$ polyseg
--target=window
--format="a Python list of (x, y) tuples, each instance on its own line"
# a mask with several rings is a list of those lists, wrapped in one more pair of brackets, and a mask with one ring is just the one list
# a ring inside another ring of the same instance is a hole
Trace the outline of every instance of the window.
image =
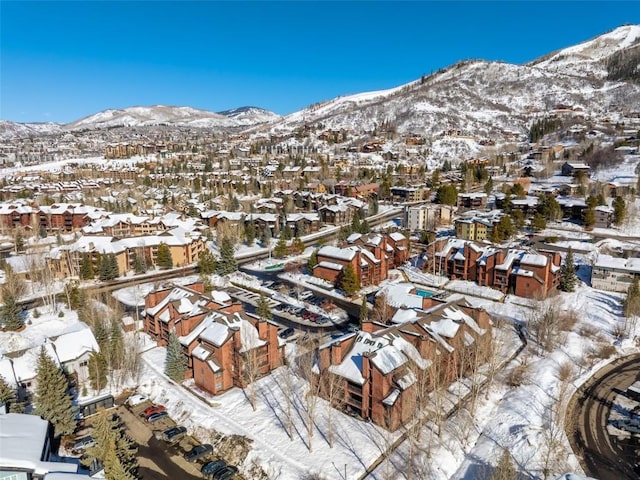
[(80, 367), (87, 367), (88, 365), (88, 361), (84, 361), (80, 363)]

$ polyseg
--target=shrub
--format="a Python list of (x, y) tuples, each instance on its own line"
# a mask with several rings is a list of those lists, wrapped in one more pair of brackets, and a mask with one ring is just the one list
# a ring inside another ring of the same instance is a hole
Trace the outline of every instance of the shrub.
[(36, 319), (40, 317), (41, 315), (38, 309), (36, 308), (33, 312), (33, 318), (37, 318)]
[(64, 313), (61, 309), (61, 311), (59, 311), (58, 316), (59, 318), (63, 318), (64, 317)]

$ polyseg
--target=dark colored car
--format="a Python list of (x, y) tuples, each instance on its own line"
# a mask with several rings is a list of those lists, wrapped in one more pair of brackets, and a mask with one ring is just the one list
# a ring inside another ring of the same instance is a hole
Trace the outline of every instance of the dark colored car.
[(238, 468), (234, 466), (228, 466), (223, 469), (218, 471), (213, 477), (214, 480), (228, 480), (232, 478), (237, 474), (238, 470)]
[(280, 338), (286, 339), (294, 334), (294, 329), (290, 327), (279, 333)]
[(152, 423), (154, 423), (159, 420), (163, 418), (168, 417), (168, 412), (164, 411), (154, 413), (146, 418), (147, 422)]
[(194, 462), (201, 458), (206, 456), (213, 452), (213, 447), (209, 444), (201, 444), (195, 446), (189, 451), (184, 454), (184, 458), (189, 462)]
[(217, 461), (208, 462), (202, 467), (201, 472), (204, 476), (210, 478), (223, 469), (227, 467), (227, 463), (223, 460), (215, 460)]
[(186, 427), (182, 426), (178, 426), (167, 429), (162, 434), (162, 439), (168, 442), (172, 443), (176, 442), (186, 435), (187, 431)]

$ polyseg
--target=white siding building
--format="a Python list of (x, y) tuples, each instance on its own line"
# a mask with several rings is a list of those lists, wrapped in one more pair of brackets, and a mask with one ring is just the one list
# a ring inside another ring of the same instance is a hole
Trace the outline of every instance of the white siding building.
[(610, 291), (626, 293), (634, 278), (635, 277), (640, 277), (640, 258), (618, 258), (603, 254), (600, 254), (592, 269), (591, 283), (593, 288)]

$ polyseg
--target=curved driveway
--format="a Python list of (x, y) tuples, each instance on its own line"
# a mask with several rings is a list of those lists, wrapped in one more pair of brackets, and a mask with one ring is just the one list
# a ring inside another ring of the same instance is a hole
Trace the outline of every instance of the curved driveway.
[(635, 450), (640, 449), (640, 444), (637, 439), (620, 439), (609, 434), (606, 427), (611, 407), (616, 396), (630, 385), (640, 378), (640, 355), (637, 354), (619, 359), (597, 371), (575, 394), (566, 422), (568, 435), (574, 451), (578, 456), (587, 475), (603, 480), (615, 480), (639, 478), (639, 474), (634, 471), (633, 464), (639, 460)]

